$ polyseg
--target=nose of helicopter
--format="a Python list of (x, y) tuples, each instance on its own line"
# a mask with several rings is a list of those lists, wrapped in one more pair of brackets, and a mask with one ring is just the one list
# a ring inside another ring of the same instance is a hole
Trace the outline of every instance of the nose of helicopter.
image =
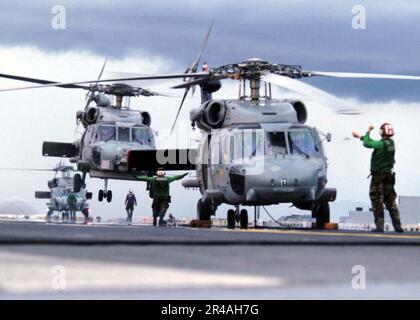
[(98, 154), (99, 165), (101, 170), (106, 170), (111, 171), (116, 170), (124, 172), (128, 170), (128, 158), (131, 151), (148, 150), (152, 148), (147, 146), (129, 145), (131, 144), (123, 145), (114, 145), (109, 143), (102, 146), (96, 150)]
[(299, 158), (290, 160), (282, 159), (281, 161), (275, 160), (265, 160), (264, 163), (259, 165), (259, 169), (253, 168), (248, 168), (242, 169), (245, 199), (247, 203), (272, 203), (310, 201), (315, 201), (326, 184), (326, 176), (325, 169), (321, 162), (317, 159), (311, 159)]

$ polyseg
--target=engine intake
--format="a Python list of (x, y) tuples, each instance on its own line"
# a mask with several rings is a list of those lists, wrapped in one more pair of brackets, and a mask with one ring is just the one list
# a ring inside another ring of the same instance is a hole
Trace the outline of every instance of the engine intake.
[(88, 124), (92, 124), (95, 123), (99, 115), (99, 109), (95, 107), (90, 107), (86, 112), (85, 110), (83, 118)]
[(148, 112), (144, 111), (145, 112), (141, 112), (141, 115), (143, 120), (143, 124), (147, 126), (150, 126), (151, 124), (152, 119), (151, 116)]
[(225, 102), (223, 101), (218, 100), (215, 100), (208, 102), (204, 109), (204, 115), (203, 113), (205, 123), (212, 128), (220, 128), (223, 123), (225, 117), (226, 109)]
[(303, 102), (299, 101), (295, 101), (291, 103), (296, 112), (297, 120), (300, 123), (305, 123), (307, 120), (308, 115), (307, 110)]

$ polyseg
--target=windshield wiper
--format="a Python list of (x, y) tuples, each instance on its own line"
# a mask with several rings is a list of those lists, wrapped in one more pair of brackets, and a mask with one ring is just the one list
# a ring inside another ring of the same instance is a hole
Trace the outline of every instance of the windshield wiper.
[(300, 154), (306, 156), (306, 158), (310, 158), (310, 156), (305, 152), (298, 147), (293, 141), (294, 140), (290, 140), (291, 142), (291, 144), (294, 150), (298, 151)]

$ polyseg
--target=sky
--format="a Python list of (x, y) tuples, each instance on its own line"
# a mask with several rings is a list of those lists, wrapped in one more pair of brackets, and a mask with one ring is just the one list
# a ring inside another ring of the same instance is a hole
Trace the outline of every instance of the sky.
[[(215, 18), (215, 24), (203, 58), (211, 67), (242, 61), (251, 57), (258, 57), (277, 63), (298, 64), (309, 70), (395, 73), (420, 75), (420, 40), (419, 7), (416, 1), (271, 1), (200, 1), (196, 0), (160, 1), (15, 1), (3, 0), (0, 4), (0, 72), (31, 76), (60, 81), (95, 79), (105, 58), (109, 59), (106, 75), (111, 76), (118, 72), (147, 74), (184, 71), (195, 58), (211, 20)], [(344, 104), (356, 106), (365, 112), (360, 116), (335, 116), (333, 108), (320, 105), (315, 96), (306, 102), (310, 115), (308, 123), (333, 134), (333, 141), (326, 146), (330, 165), (329, 185), (339, 188), (338, 204), (369, 203), (367, 197), (370, 152), (362, 148), (359, 142), (348, 138), (353, 130), (364, 131), (369, 124), (379, 125), (386, 120), (392, 122), (396, 128), (398, 187), (399, 194), (416, 195), (420, 181), (416, 160), (420, 154), (413, 145), (420, 111), (420, 81), (325, 79), (307, 79), (306, 82), (341, 98)], [(58, 160), (40, 157), (42, 141), (73, 141), (76, 137), (75, 114), (83, 105), (85, 92), (55, 88), (43, 89), (1, 93), (0, 116), (2, 123), (2, 154), (0, 167), (53, 167)], [(132, 105), (152, 114), (152, 127), (159, 132), (158, 142), (162, 145), (171, 145), (175, 138), (167, 138), (167, 131), (170, 127), (180, 101), (179, 92), (175, 91), (172, 98), (134, 98)], [(41, 173), (4, 173), (0, 174), (0, 200), (18, 196), (32, 202), (39, 211), (44, 210), (44, 202), (33, 200), (33, 190), (46, 189), (46, 181), (51, 177)], [(111, 217), (124, 216), (123, 201), (127, 190), (133, 186), (141, 203), (136, 213), (150, 214), (150, 201), (141, 183), (111, 181), (110, 186), (114, 193), (114, 203), (108, 204), (92, 201), (93, 214)], [(193, 216), (199, 192), (184, 190), (179, 184), (173, 188), (173, 201), (170, 211), (179, 216)], [(366, 29), (356, 30), (352, 27), (354, 5), (362, 5), (366, 10)], [(57, 4), (65, 8), (65, 29), (53, 29), (52, 24), (57, 14), (52, 13)], [(200, 103), (197, 96), (188, 99), (180, 118), (180, 126), (188, 127), (188, 111)], [(230, 96), (236, 93), (236, 87), (228, 80), (220, 94)], [(145, 83), (154, 89), (172, 93), (168, 83)], [(9, 80), (0, 80), (0, 88), (17, 87), (25, 84)], [(102, 187), (102, 181), (93, 179), (88, 181), (88, 187), (95, 191)], [(269, 209), (276, 215), (289, 210), (282, 206)], [(344, 215), (344, 207), (335, 206), (335, 215)], [(288, 94), (279, 90), (275, 92), (281, 97)], [(220, 212), (224, 217), (225, 206)], [(185, 212), (186, 204), (190, 210)]]

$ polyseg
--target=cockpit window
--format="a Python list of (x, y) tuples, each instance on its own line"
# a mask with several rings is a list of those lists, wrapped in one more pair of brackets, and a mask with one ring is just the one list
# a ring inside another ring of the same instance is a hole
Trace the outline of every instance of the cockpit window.
[(114, 126), (106, 125), (102, 125), (100, 126), (99, 126), (97, 134), (97, 141), (112, 141), (116, 140), (116, 127)]
[(267, 134), (268, 136), (269, 148), (273, 151), (277, 153), (286, 154), (287, 152), (287, 147), (285, 133), (283, 132), (268, 132)]
[(133, 127), (132, 130), (132, 141), (135, 142), (139, 143), (143, 145), (148, 145), (152, 146), (153, 145), (153, 141), (151, 133), (149, 128), (143, 127)]
[(128, 127), (118, 127), (118, 141), (129, 142), (130, 140), (130, 128)]
[(231, 160), (248, 159), (254, 157), (259, 156), (264, 154), (265, 138), (263, 130), (259, 129), (236, 129), (231, 133), (230, 144), (230, 156)]
[(96, 141), (116, 141), (140, 143), (140, 144), (153, 146), (154, 142), (152, 133), (150, 128), (144, 127), (128, 127), (108, 125), (100, 125), (97, 132), (96, 137)]
[(73, 177), (73, 172), (68, 171), (64, 171), (62, 175), (63, 178), (68, 179), (72, 179)]
[(319, 157), (321, 153), (318, 145), (317, 147), (317, 141), (314, 132), (308, 129), (301, 130), (293, 130), (288, 133), (290, 148), (292, 154), (298, 154), (307, 157)]

